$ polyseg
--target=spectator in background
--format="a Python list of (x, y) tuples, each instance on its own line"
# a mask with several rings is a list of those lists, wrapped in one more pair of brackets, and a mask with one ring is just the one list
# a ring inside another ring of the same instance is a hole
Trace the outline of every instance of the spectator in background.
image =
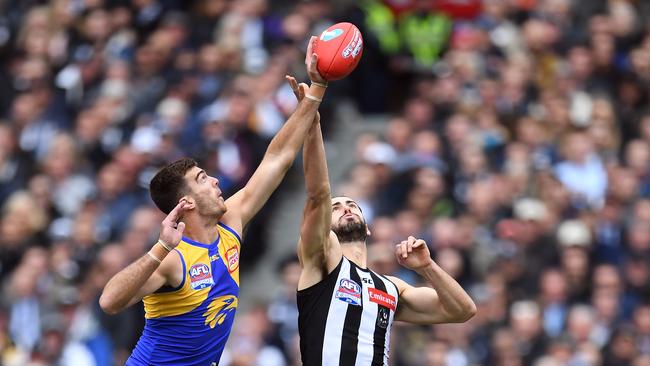
[(550, 337), (553, 338), (562, 334), (567, 316), (568, 310), (568, 287), (566, 279), (563, 272), (559, 269), (548, 269), (543, 272), (539, 279), (539, 295), (540, 293), (539, 304), (541, 309), (544, 332)]
[(510, 315), (510, 325), (514, 332), (516, 339), (517, 347), (519, 352), (523, 357), (524, 364), (529, 364), (544, 354), (548, 341), (543, 332), (541, 313), (539, 308), (534, 302), (528, 301), (513, 302)]
[(15, 191), (26, 185), (28, 177), (32, 175), (32, 164), (31, 159), (18, 148), (18, 143), (14, 129), (7, 122), (0, 122), (0, 202), (3, 202)]
[(268, 306), (267, 316), (269, 321), (275, 328), (274, 333), (278, 335), (282, 351), (285, 359), (289, 360), (291, 364), (299, 363), (299, 359), (294, 358), (299, 350), (294, 349), (297, 343), (298, 321), (298, 312), (294, 294), (297, 287), (300, 274), (300, 265), (296, 256), (292, 255), (282, 261), (279, 267), (282, 277), (283, 285), (276, 297)]
[(590, 267), (591, 234), (586, 224), (579, 220), (567, 220), (559, 225), (557, 233), (557, 241), (559, 246), (560, 256), (560, 265), (567, 276), (567, 280), (569, 287), (569, 295), (571, 303), (582, 302), (580, 303), (588, 302), (588, 282)]
[(573, 196), (574, 206), (586, 205), (600, 208), (602, 206), (607, 185), (607, 178), (602, 161), (598, 156), (594, 154), (593, 146), (588, 136), (578, 132), (575, 132), (568, 135), (563, 144), (564, 155), (565, 161), (558, 163), (555, 169), (559, 180), (569, 189)]

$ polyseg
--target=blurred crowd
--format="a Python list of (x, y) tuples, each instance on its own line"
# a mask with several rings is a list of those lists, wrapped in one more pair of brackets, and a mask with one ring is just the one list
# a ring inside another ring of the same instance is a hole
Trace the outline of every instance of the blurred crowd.
[[(105, 281), (154, 243), (162, 216), (148, 199), (147, 184), (158, 167), (189, 154), (219, 180), (226, 196), (242, 186), (259, 162), (269, 140), (297, 105), (283, 77), (288, 73), (305, 80), (303, 59), (307, 38), (337, 21), (351, 21), (361, 29), (365, 40), (363, 61), (348, 79), (332, 84), (322, 111), (326, 132), (337, 125), (331, 118), (336, 99), (350, 98), (363, 115), (380, 115), (389, 119), (384, 134), (364, 134), (357, 140), (355, 164), (334, 192), (358, 199), (372, 232), (368, 247), (371, 269), (419, 284), (417, 275), (399, 268), (393, 256), (393, 244), (412, 234), (427, 240), (435, 260), (464, 286), (478, 305), (478, 315), (467, 323), (425, 327), (394, 325), (391, 358), (395, 366), (446, 365), (650, 365), (650, 108), (650, 2), (639, 0), (366, 0), (362, 1), (172, 0), (0, 0), (0, 365), (122, 365), (140, 333), (144, 314), (139, 304), (116, 316), (103, 315), (96, 301)], [(295, 292), (299, 267), (295, 258), (288, 258), (277, 266), (284, 282), (275, 300), (238, 314), (222, 365), (299, 365)], [(273, 201), (247, 231), (243, 260), (254, 261), (265, 249), (265, 226)]]

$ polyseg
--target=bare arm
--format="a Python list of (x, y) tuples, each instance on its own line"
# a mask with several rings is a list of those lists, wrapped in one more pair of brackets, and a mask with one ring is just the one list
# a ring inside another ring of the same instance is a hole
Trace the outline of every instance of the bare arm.
[[(298, 256), (302, 270), (299, 281), (298, 289), (303, 289), (319, 282), (328, 271), (328, 256), (332, 254), (332, 248), (340, 248), (337, 237), (330, 231), (331, 221), (331, 197), (326, 155), (320, 125), (320, 116), (318, 112), (315, 118), (314, 125), (310, 131), (303, 149), (303, 166), (307, 195), (301, 227), (301, 237), (298, 243)], [(298, 84), (294, 77), (288, 76), (289, 83), (299, 102), (303, 99), (306, 93), (307, 87), (304, 83)]]
[[(148, 294), (152, 293), (165, 284), (174, 285), (179, 282), (181, 267), (178, 254), (170, 251), (164, 246), (171, 248), (177, 246), (181, 239), (185, 226), (184, 222), (176, 223), (182, 212), (186, 207), (185, 201), (181, 201), (169, 214), (162, 223), (161, 228), (160, 241), (154, 245), (149, 252), (113, 276), (105, 286), (99, 301), (101, 307), (106, 313), (113, 314), (117, 313), (138, 301)], [(160, 264), (154, 257), (162, 262)]]
[[(290, 117), (285, 124), (272, 140), (269, 145), (262, 161), (244, 188), (228, 199), (227, 204), (229, 209), (224, 218), (226, 222), (236, 230), (240, 232), (267, 201), (271, 195), (279, 185), (292, 164), (298, 152), (314, 122), (314, 118), (320, 103), (314, 99), (304, 98), (299, 104), (296, 110)], [(317, 57), (311, 50), (315, 37), (312, 37), (307, 52), (306, 63), (311, 80), (321, 83), (326, 83), (319, 74), (316, 67)], [(322, 99), (326, 89), (317, 85), (312, 85), (309, 90), (309, 95), (317, 99)]]
[(401, 265), (416, 271), (433, 288), (423, 287), (414, 287), (399, 279), (392, 277), (400, 292), (400, 297), (396, 319), (417, 324), (429, 324), (459, 322), (465, 322), (476, 314), (476, 306), (473, 301), (458, 283), (432, 260), (425, 242), (410, 236), (407, 241), (398, 244), (396, 248), (396, 256)]
[(148, 294), (152, 293), (164, 285), (167, 281), (164, 275), (158, 269), (160, 265), (152, 258), (147, 255), (144, 255), (111, 278), (105, 287), (99, 301), (100, 305), (105, 312), (109, 314), (115, 314), (134, 304)]
[(303, 220), (301, 226), (301, 234), (299, 248), (299, 257), (302, 264), (309, 262), (318, 265), (324, 264), (324, 255), (330, 232), (332, 211), (330, 187), (326, 158), (320, 124), (316, 124), (307, 139), (303, 152), (303, 165), (307, 197), (303, 214)]

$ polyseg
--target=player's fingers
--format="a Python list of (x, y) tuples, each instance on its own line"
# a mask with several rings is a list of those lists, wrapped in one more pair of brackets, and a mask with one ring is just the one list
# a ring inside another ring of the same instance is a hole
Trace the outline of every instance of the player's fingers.
[(408, 236), (407, 241), (409, 242), (407, 243), (413, 244), (415, 242), (416, 238), (412, 236)]
[(406, 259), (408, 257), (407, 242), (402, 242), (401, 246), (402, 258)]
[(401, 244), (397, 244), (395, 248), (395, 254), (398, 259), (401, 257)]
[(294, 81), (294, 82), (292, 85), (292, 90), (298, 101), (302, 100), (302, 97), (304, 97), (304, 95), (301, 95), (301, 89), (299, 85)]
[(163, 222), (167, 224), (175, 223), (184, 209), (187, 203), (186, 200), (183, 199), (176, 205), (168, 215)]
[(299, 98), (302, 100), (306, 94), (309, 87), (306, 83), (300, 83), (299, 86), (299, 92), (298, 90)]
[(406, 250), (407, 248), (407, 253), (411, 253), (413, 248), (413, 244), (410, 240), (408, 243), (407, 241)]
[(421, 239), (417, 239), (413, 245), (413, 246), (411, 247), (416, 248), (420, 247), (426, 244), (425, 241)]
[(310, 63), (308, 69), (311, 72), (317, 72), (317, 66), (318, 56), (316, 53), (312, 53), (312, 55)]
[(185, 223), (181, 221), (181, 222), (178, 223), (177, 228), (177, 229), (180, 233), (182, 235), (184, 231), (185, 227)]
[(298, 84), (296, 80), (293, 76), (286, 75), (286, 79), (287, 79), (291, 88), (294, 92), (295, 93), (298, 87)]
[(313, 50), (313, 45), (316, 38), (315, 36), (311, 36), (309, 41), (308, 44), (305, 61), (305, 62), (308, 66), (310, 64), (310, 60), (312, 56)]

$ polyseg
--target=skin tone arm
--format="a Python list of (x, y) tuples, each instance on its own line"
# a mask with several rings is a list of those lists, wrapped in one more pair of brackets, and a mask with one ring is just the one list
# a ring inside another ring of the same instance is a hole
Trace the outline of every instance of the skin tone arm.
[[(99, 301), (101, 307), (107, 314), (114, 314), (119, 312), (139, 301), (145, 296), (152, 293), (164, 285), (175, 286), (180, 285), (182, 272), (179, 254), (174, 251), (169, 252), (161, 242), (172, 248), (176, 247), (181, 240), (186, 225), (182, 222), (175, 224), (187, 207), (187, 203), (182, 199), (163, 221), (161, 225), (160, 241), (155, 244), (149, 252), (113, 276), (105, 286)], [(159, 259), (160, 263), (152, 257)]]
[[(331, 248), (330, 243), (337, 243), (336, 237), (330, 231), (331, 223), (331, 195), (326, 157), (320, 124), (320, 116), (316, 115), (315, 124), (310, 131), (303, 149), (303, 166), (307, 196), (301, 227), (301, 237), (298, 244), (298, 255), (302, 269), (298, 287), (300, 289), (308, 287), (317, 282), (327, 273), (327, 255)], [(305, 84), (298, 85), (293, 77), (289, 77), (289, 82), (299, 101), (303, 99), (307, 88)], [(333, 235), (335, 242), (329, 238)]]
[(422, 240), (411, 236), (396, 246), (396, 256), (399, 264), (416, 272), (432, 287), (414, 287), (395, 277), (389, 277), (397, 286), (400, 293), (400, 298), (396, 316), (396, 320), (419, 324), (427, 324), (465, 322), (477, 313), (476, 306), (470, 297), (456, 281), (432, 260), (426, 243)]
[[(224, 216), (223, 221), (240, 233), (254, 215), (259, 211), (279, 185), (292, 164), (298, 152), (314, 122), (320, 102), (309, 98), (304, 98), (299, 104), (296, 110), (277, 134), (272, 140), (260, 165), (246, 185), (246, 186), (226, 201), (228, 210)], [(311, 51), (316, 37), (312, 37), (309, 44), (305, 61), (310, 79), (315, 83), (327, 84), (317, 71), (317, 55)], [(312, 84), (307, 93), (311, 96), (322, 101), (325, 91), (324, 87)]]

